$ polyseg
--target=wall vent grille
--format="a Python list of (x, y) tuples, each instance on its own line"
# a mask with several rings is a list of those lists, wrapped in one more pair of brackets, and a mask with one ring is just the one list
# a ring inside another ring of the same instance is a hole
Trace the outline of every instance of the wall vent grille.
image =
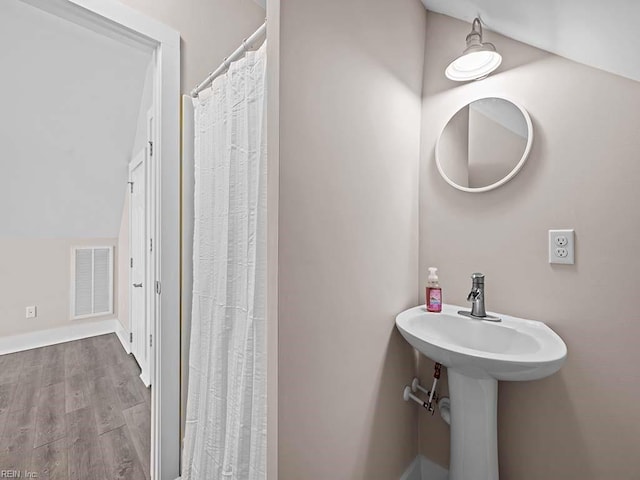
[(73, 319), (113, 314), (113, 247), (72, 247), (72, 274), (71, 287), (72, 291), (71, 306), (72, 315)]

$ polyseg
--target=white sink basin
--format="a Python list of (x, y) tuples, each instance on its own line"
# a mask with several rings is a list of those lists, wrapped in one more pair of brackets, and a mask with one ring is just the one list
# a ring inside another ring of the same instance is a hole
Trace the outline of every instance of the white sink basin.
[(498, 480), (497, 419), (497, 398), (498, 380), (515, 380), (519, 381), (540, 379), (558, 371), (566, 359), (567, 349), (563, 340), (544, 323), (494, 313), (502, 322), (491, 322), (459, 315), (457, 311), (469, 309), (451, 305), (444, 305), (441, 313), (428, 313), (423, 305), (403, 312), (396, 317), (396, 324), (403, 337), (422, 354), (447, 367), (451, 412), (451, 450), (449, 480)]
[(454, 368), (467, 375), (479, 378), (487, 376), (500, 380), (534, 380), (548, 376), (559, 370), (566, 358), (567, 350), (565, 343), (554, 331), (541, 322), (492, 313), (501, 318), (502, 322), (489, 322), (463, 316), (456, 313), (466, 308), (450, 305), (444, 305), (441, 313), (427, 312), (424, 306), (415, 307), (399, 314), (396, 318), (396, 325), (405, 339), (422, 354), (447, 367)]

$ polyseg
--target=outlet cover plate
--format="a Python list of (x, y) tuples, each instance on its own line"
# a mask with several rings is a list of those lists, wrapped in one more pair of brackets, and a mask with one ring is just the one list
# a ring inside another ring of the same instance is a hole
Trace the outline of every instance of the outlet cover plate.
[(573, 229), (561, 229), (559, 230), (549, 230), (548, 246), (549, 250), (549, 264), (575, 264), (575, 237)]
[(29, 306), (27, 307), (26, 308), (26, 318), (35, 318), (37, 315), (37, 310), (36, 306)]

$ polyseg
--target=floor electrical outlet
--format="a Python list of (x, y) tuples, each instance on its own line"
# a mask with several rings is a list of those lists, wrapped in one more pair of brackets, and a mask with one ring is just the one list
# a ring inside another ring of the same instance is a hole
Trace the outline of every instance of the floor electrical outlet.
[(575, 264), (575, 246), (574, 229), (568, 229), (566, 230), (549, 230), (549, 264)]

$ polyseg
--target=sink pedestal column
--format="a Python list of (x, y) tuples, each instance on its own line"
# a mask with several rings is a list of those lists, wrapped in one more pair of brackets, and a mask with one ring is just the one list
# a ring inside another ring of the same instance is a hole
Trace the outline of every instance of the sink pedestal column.
[(490, 378), (479, 379), (466, 376), (449, 367), (448, 372), (448, 380), (451, 405), (451, 452), (449, 480), (498, 480), (497, 419), (497, 380)]

